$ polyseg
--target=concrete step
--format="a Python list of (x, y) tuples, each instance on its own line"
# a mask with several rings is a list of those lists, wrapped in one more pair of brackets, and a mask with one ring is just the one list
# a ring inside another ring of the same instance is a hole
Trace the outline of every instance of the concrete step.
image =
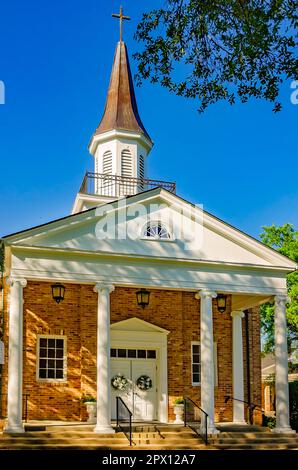
[(298, 445), (296, 444), (285, 444), (277, 443), (265, 444), (256, 443), (252, 444), (216, 444), (211, 446), (219, 450), (291, 450), (298, 450)]
[(281, 437), (284, 437), (292, 439), (298, 438), (298, 434), (290, 433), (289, 434), (285, 433), (280, 434), (276, 433), (268, 432), (260, 432), (256, 433), (252, 432), (220, 432), (220, 433), (216, 435), (213, 437), (214, 439), (219, 438), (255, 438), (257, 439), (270, 437), (268, 438), (273, 439), (277, 439)]
[(280, 443), (283, 444), (298, 445), (298, 440), (290, 440), (286, 438), (274, 439), (275, 440), (267, 439), (258, 439), (254, 438), (246, 439), (243, 438), (239, 439), (235, 439), (232, 438), (228, 439), (220, 439), (214, 440), (212, 441), (213, 445), (223, 444), (227, 444), (231, 445), (236, 444), (242, 445), (243, 444), (247, 445), (256, 444), (270, 444), (275, 445)]

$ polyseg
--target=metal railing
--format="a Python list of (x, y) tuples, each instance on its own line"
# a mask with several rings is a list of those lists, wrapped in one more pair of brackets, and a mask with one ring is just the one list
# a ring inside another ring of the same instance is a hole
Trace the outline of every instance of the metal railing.
[(184, 397), (184, 427), (188, 426), (190, 428), (203, 439), (206, 445), (208, 444), (208, 414), (198, 405), (193, 400), (188, 397)]
[[(3, 419), (7, 418), (7, 394), (0, 393), (0, 419)], [(28, 419), (28, 399), (30, 395), (28, 394), (23, 394), (22, 397), (22, 418), (26, 423)]]
[(117, 175), (110, 175), (88, 172), (85, 175), (79, 191), (81, 193), (91, 195), (109, 196), (116, 197), (132, 195), (158, 187), (165, 189), (173, 193), (176, 193), (176, 182), (171, 182), (156, 180), (141, 178), (125, 177)]
[[(254, 410), (258, 410), (261, 411), (262, 415), (262, 420), (264, 423), (265, 410), (260, 406), (254, 403), (249, 402), (244, 400), (238, 399), (228, 395), (226, 395), (225, 398), (225, 403), (228, 403), (229, 400), (236, 401), (247, 405), (248, 410), (253, 414)], [(253, 424), (251, 421), (250, 424)]]
[(116, 397), (117, 429), (122, 431), (125, 435), (129, 441), (130, 447), (132, 444), (132, 413), (127, 406), (121, 397)]

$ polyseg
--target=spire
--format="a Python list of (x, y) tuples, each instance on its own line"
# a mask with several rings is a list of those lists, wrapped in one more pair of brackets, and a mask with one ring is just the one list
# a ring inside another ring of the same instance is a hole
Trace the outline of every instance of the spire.
[(147, 139), (151, 140), (139, 116), (129, 61), (126, 45), (123, 41), (119, 41), (116, 47), (115, 55), (106, 102), (104, 113), (101, 121), (95, 132), (94, 136), (113, 130), (125, 130), (143, 134)]

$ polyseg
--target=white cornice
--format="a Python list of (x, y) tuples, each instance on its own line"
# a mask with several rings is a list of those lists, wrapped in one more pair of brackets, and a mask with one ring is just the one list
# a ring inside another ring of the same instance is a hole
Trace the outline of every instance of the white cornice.
[(92, 136), (88, 149), (91, 154), (94, 155), (96, 151), (98, 145), (106, 142), (112, 140), (119, 138), (122, 138), (139, 141), (149, 152), (152, 148), (154, 144), (151, 140), (146, 137), (143, 133), (139, 133), (127, 130), (114, 129), (114, 130), (109, 131), (102, 134), (96, 134)]
[(150, 262), (154, 261), (155, 262), (177, 264), (189, 264), (210, 266), (214, 266), (229, 269), (233, 269), (233, 268), (257, 271), (267, 271), (288, 273), (289, 269), (288, 267), (280, 266), (273, 266), (242, 263), (234, 263), (222, 261), (216, 261), (210, 260), (167, 257), (148, 255), (144, 255), (132, 253), (118, 253), (100, 250), (94, 251), (81, 250), (69, 248), (62, 248), (42, 246), (18, 245), (10, 245), (12, 252), (24, 251), (29, 252), (34, 252), (49, 253), (68, 256), (74, 255), (86, 257), (95, 257), (115, 259), (130, 260)]

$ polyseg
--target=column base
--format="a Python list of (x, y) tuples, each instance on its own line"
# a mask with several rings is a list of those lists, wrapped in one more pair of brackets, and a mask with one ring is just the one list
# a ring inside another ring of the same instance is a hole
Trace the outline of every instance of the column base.
[[(214, 426), (209, 426), (208, 429), (208, 435), (215, 435), (220, 433), (220, 431)], [(205, 433), (205, 428), (201, 429), (201, 432), (204, 433)]]
[(113, 434), (115, 433), (115, 429), (111, 426), (107, 425), (96, 425), (93, 431), (94, 433), (103, 434)]
[(296, 431), (294, 430), (289, 426), (290, 427), (278, 427), (271, 429), (272, 434), (273, 433), (280, 434), (296, 434)]
[(8, 434), (14, 434), (21, 433), (25, 433), (25, 430), (23, 424), (20, 425), (16, 426), (14, 426), (6, 425), (3, 430), (3, 433)]

